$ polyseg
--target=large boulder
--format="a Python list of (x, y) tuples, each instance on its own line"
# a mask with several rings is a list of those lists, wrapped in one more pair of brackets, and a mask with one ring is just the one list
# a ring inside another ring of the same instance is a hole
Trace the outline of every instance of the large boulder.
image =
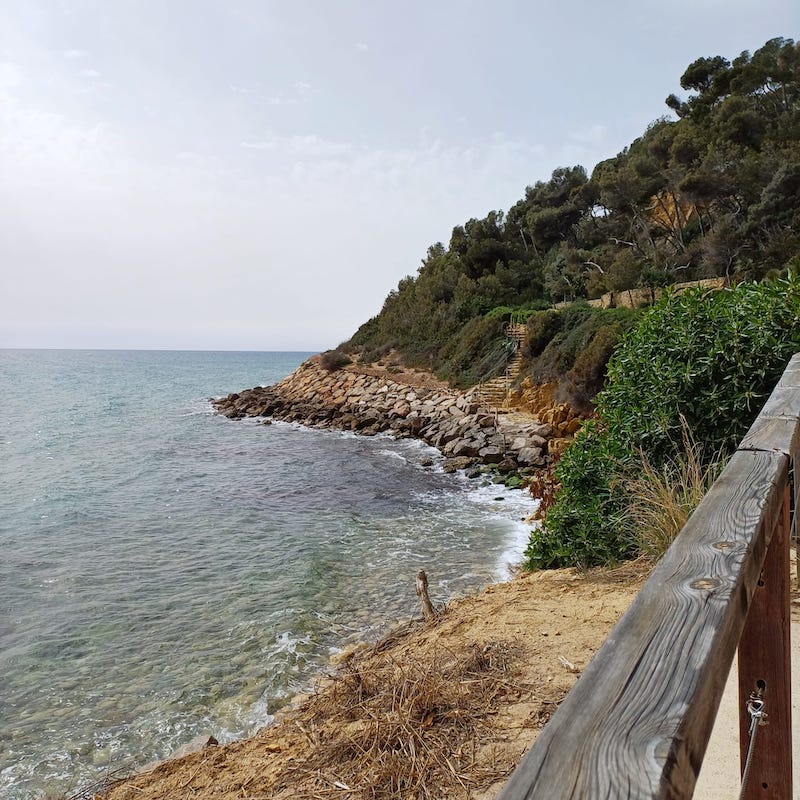
[(443, 470), (447, 473), (451, 473), (461, 469), (466, 469), (475, 463), (475, 459), (464, 456), (456, 457), (445, 459), (443, 463)]
[(544, 466), (546, 462), (542, 449), (537, 447), (530, 447), (520, 450), (516, 455), (516, 459), (519, 465), (524, 467), (529, 466)]
[(479, 448), (474, 441), (466, 439), (459, 439), (453, 444), (451, 452), (454, 457), (466, 456), (469, 457), (474, 457), (479, 455)]
[(504, 451), (499, 447), (491, 445), (480, 449), (478, 454), (483, 462), (490, 464), (497, 464), (503, 461), (504, 457)]

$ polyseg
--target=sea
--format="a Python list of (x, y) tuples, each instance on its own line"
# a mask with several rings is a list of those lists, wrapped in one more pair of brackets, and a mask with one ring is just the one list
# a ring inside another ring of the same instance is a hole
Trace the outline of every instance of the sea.
[(419, 614), (414, 589), (416, 571), (426, 569), (435, 605), (508, 577), (526, 543), (530, 528), (520, 520), (535, 508), (530, 496), (491, 483), (443, 472), (440, 454), (420, 442), (322, 431), (259, 420), (230, 421), (213, 413), (210, 398), (281, 379), (311, 354), (299, 352), (249, 352), (0, 350), (0, 799), (76, 794), (89, 783), (167, 756), (197, 735), (212, 735), (224, 743), (256, 732), (295, 694), (309, 688), (337, 651), (357, 642), (375, 640), (392, 625)]

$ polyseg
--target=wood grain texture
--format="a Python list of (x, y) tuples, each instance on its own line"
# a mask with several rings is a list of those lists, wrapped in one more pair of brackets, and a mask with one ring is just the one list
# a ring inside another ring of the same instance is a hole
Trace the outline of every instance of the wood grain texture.
[[(782, 452), (789, 456), (793, 465), (800, 463), (800, 353), (793, 356), (770, 397), (759, 415), (739, 445), (739, 450), (758, 450)], [(794, 477), (794, 509), (800, 507), (800, 480)], [(796, 540), (798, 535), (796, 514), (792, 520), (791, 538)], [(800, 561), (798, 561), (798, 577), (800, 577)]]
[(800, 352), (791, 357), (777, 386), (781, 387), (792, 387), (796, 388), (800, 387)]
[(790, 361), (778, 383), (755, 421), (741, 442), (739, 450), (774, 450), (785, 453), (794, 459), (800, 457), (800, 354), (796, 354)]
[(745, 621), (771, 535), (780, 516), (790, 460), (782, 452), (737, 452), (585, 671), (499, 795), (502, 800), (531, 798), (686, 798), (691, 796), (725, 683)]
[(775, 417), (759, 416), (748, 431), (743, 439), (739, 449), (744, 450), (756, 450), (781, 452), (795, 459), (800, 455), (800, 426), (797, 418), (789, 417)]

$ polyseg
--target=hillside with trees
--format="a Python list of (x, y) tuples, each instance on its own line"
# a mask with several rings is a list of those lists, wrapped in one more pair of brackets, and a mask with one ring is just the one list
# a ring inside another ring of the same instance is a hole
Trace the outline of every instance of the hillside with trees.
[(497, 210), (454, 227), (449, 242), (431, 244), (415, 276), (406, 276), (386, 299), (380, 314), (366, 322), (343, 348), (371, 361), (394, 348), (408, 365), (425, 367), (456, 384), (467, 385), (490, 375), (502, 340), (502, 325), (512, 312), (526, 319), (543, 346), (528, 354), (530, 370), (564, 375), (575, 368), (576, 359), (593, 345), (597, 357), (587, 366), (596, 392), (607, 360), (620, 336), (635, 323), (636, 314), (627, 310), (585, 309), (575, 313), (586, 332), (573, 340), (572, 352), (551, 357), (548, 366), (536, 363), (552, 337), (569, 338), (574, 322), (538, 314), (559, 301), (596, 298), (607, 292), (722, 276), (734, 283), (775, 277), (800, 264), (800, 46), (791, 39), (775, 38), (751, 54), (746, 51), (731, 60), (721, 56), (697, 58), (679, 78), (685, 96), (671, 95), (665, 100), (671, 114), (654, 121), (643, 134), (614, 157), (597, 164), (590, 177), (581, 165), (555, 168), (549, 180), (536, 182), (507, 212)]

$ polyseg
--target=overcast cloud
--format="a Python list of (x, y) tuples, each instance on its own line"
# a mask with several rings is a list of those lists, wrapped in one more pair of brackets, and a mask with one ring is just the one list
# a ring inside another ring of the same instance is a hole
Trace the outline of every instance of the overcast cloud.
[(798, 37), (800, 6), (795, 0), (700, 0), (532, 3), (528, 2), (257, 2), (253, 0), (84, 0), (5, 0), (0, 8), (0, 347), (80, 347), (317, 350), (334, 346), (380, 309), (384, 297), (405, 274), (414, 274), (430, 243), (448, 240), (452, 226), (496, 208), (506, 209), (557, 166), (594, 163), (619, 151), (667, 109), (663, 103), (689, 62), (702, 55), (734, 56), (775, 36)]

